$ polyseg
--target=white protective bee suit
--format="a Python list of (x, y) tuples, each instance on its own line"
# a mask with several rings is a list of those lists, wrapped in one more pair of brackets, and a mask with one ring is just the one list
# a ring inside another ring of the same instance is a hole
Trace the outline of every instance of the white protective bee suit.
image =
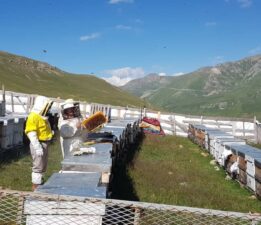
[(32, 158), (33, 163), (32, 172), (32, 177), (33, 191), (38, 185), (42, 184), (43, 175), (47, 168), (48, 154), (48, 145), (53, 136), (53, 133), (47, 117), (46, 116), (50, 109), (53, 103), (49, 98), (42, 96), (37, 96), (35, 100), (33, 108), (30, 113), (27, 119), (26, 123), (25, 132), (28, 137), (30, 141), (30, 150)]
[[(82, 118), (80, 114), (79, 107), (79, 102), (75, 102), (71, 99), (67, 99), (62, 105), (61, 103), (61, 113), (59, 121), (58, 127), (60, 131), (60, 140), (62, 152), (64, 158), (67, 156), (72, 155), (74, 151), (78, 151), (83, 142), (82, 139), (82, 130), (81, 126)], [(67, 110), (73, 110), (73, 115), (69, 116)]]

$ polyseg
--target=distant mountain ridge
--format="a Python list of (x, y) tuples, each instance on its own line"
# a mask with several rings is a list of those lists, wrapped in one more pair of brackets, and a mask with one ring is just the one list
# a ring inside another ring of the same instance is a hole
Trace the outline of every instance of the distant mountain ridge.
[[(156, 90), (162, 85), (167, 84), (168, 81), (172, 79), (172, 77), (170, 76), (159, 76), (159, 75), (155, 73), (151, 73), (146, 76), (146, 78), (141, 78), (133, 80), (129, 82), (120, 88), (142, 98), (147, 97), (145, 96), (150, 95), (150, 92), (152, 92)], [(145, 92), (143, 91), (146, 90)]]
[[(146, 100), (168, 111), (179, 113), (207, 115), (238, 116), (244, 116), (251, 117), (255, 115), (261, 118), (261, 55), (257, 55), (233, 62), (229, 62), (210, 67), (205, 67), (191, 73), (175, 77), (175, 76), (163, 78), (158, 77), (152, 80), (147, 76), (141, 79), (131, 81), (121, 88)], [(162, 78), (164, 82), (159, 82)]]
[(38, 94), (53, 97), (59, 97), (63, 99), (70, 98), (77, 100), (123, 106), (129, 105), (130, 106), (136, 106), (141, 107), (144, 103), (144, 101), (116, 87), (111, 85), (103, 80), (91, 75), (79, 75), (68, 73), (46, 63), (1, 51), (0, 52), (0, 85), (4, 84), (6, 90), (21, 92), (25, 93)]

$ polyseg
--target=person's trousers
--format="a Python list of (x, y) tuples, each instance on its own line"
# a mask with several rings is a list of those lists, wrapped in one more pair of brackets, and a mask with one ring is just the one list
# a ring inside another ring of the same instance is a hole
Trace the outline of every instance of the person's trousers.
[(40, 142), (42, 146), (43, 150), (43, 156), (37, 156), (36, 153), (35, 149), (33, 147), (31, 143), (30, 145), (30, 149), (32, 160), (33, 165), (32, 168), (32, 183), (35, 184), (41, 184), (42, 182), (43, 173), (46, 172), (48, 160), (48, 143), (44, 142)]

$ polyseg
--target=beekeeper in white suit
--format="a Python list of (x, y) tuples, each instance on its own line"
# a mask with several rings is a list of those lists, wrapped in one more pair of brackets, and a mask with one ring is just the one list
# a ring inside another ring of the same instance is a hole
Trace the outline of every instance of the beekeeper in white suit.
[(32, 189), (34, 192), (38, 185), (42, 184), (43, 180), (43, 175), (47, 168), (48, 154), (48, 146), (53, 136), (53, 133), (47, 117), (46, 116), (50, 109), (53, 103), (49, 98), (42, 96), (37, 96), (35, 100), (33, 108), (28, 117), (26, 123), (25, 132), (28, 137), (30, 141), (30, 150), (33, 162), (32, 173), (32, 185), (33, 183)]
[(63, 157), (65, 157), (69, 155), (72, 155), (74, 151), (78, 151), (83, 142), (82, 139), (82, 128), (81, 124), (82, 120), (82, 117), (80, 113), (79, 102), (72, 101), (74, 100), (72, 99), (68, 99), (63, 103), (61, 105), (61, 115), (60, 115), (58, 127), (60, 131), (60, 138), (61, 146)]

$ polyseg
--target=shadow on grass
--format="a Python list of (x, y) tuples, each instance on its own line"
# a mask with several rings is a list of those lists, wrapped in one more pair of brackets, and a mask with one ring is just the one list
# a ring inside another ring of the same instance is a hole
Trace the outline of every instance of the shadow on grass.
[(17, 161), (24, 157), (28, 156), (29, 152), (29, 146), (27, 145), (23, 146), (18, 146), (11, 149), (1, 150), (0, 155), (0, 165), (3, 164), (8, 164), (14, 162), (12, 161)]
[(127, 152), (125, 154), (124, 160), (117, 160), (113, 174), (113, 180), (111, 184), (112, 195), (111, 196), (112, 199), (116, 199), (134, 201), (139, 201), (139, 199), (134, 188), (133, 181), (131, 177), (129, 176), (128, 172), (128, 168), (133, 166), (133, 164), (136, 154), (140, 151), (142, 143), (144, 138), (144, 134), (140, 132), (140, 134), (137, 138), (137, 139), (136, 143), (130, 145), (123, 151)]

